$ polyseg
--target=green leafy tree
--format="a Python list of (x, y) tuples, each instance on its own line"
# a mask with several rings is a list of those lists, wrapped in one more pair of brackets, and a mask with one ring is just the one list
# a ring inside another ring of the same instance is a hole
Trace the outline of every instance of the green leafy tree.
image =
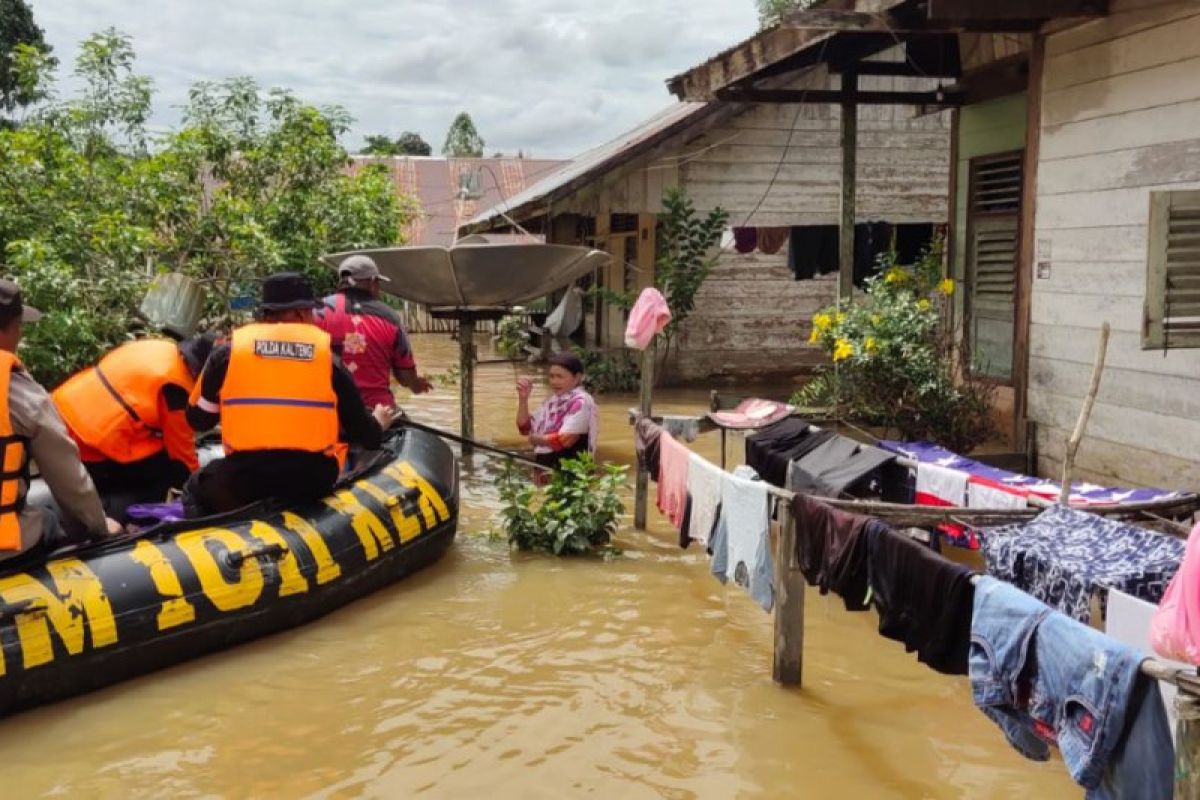
[(404, 131), (396, 139), (394, 145), (396, 155), (429, 156), (432, 154), (432, 147), (421, 137), (419, 133), (411, 131)]
[[(198, 280), (208, 291), (210, 325), (231, 323), (230, 299), (255, 294), (262, 276), (286, 268), (309, 272), (323, 290), (332, 283), (332, 271), (317, 263), (323, 252), (396, 243), (411, 207), (395, 195), (390, 177), (381, 168), (347, 174), (348, 155), (336, 140), (350, 124), (344, 110), (309, 106), (285, 91), (263, 92), (249, 79), (197, 84), (191, 92), (181, 129), (155, 138), (145, 129), (152, 110), (152, 85), (134, 71), (134, 53), (129, 38), (110, 29), (84, 42), (74, 71), (81, 90), (68, 100), (42, 103), (19, 128), (0, 132), (0, 241), (9, 274), (19, 280), (32, 303), (48, 313), (38, 325), (29, 327), (21, 355), (39, 379), (51, 386), (139, 329), (138, 305), (150, 281), (160, 272), (179, 272)], [(53, 86), (49, 75), (25, 73), (19, 77), (32, 85)], [(23, 69), (47, 68), (45, 60), (24, 58)]]
[(21, 82), (17, 68), (18, 48), (24, 46), (48, 58), (51, 49), (44, 39), (43, 31), (35, 23), (32, 12), (25, 0), (0, 0), (0, 109), (7, 115), (41, 98), (36, 87)]
[(685, 193), (677, 189), (670, 189), (664, 195), (662, 212), (659, 217), (657, 242), (659, 251), (655, 271), (655, 284), (666, 300), (672, 315), (671, 321), (663, 331), (665, 340), (664, 359), (668, 355), (681, 327), (693, 311), (697, 294), (719, 259), (714, 251), (729, 223), (729, 213), (718, 207), (701, 216)]
[(481, 158), (484, 152), (485, 142), (479, 134), (469, 114), (462, 111), (453, 121), (448, 131), (442, 150), (443, 155), (456, 158)]
[(756, 0), (760, 26), (764, 29), (778, 24), (789, 14), (812, 6), (816, 0)]
[(397, 155), (396, 145), (390, 138), (385, 135), (368, 135), (365, 139), (365, 143), (359, 152), (364, 155), (389, 156)]

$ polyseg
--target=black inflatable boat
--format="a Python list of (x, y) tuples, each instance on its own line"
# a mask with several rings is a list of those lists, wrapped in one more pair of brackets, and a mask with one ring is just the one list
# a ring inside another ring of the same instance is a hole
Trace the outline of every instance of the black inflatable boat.
[(458, 506), (457, 466), (452, 451), (438, 438), (422, 431), (402, 429), (389, 432), (383, 449), (321, 501), (290, 509), (264, 504), (218, 517), (167, 524), (95, 545), (59, 551), (35, 564), (6, 562), (0, 576), (0, 715), (66, 697), (310, 621), (440, 559), (455, 538)]

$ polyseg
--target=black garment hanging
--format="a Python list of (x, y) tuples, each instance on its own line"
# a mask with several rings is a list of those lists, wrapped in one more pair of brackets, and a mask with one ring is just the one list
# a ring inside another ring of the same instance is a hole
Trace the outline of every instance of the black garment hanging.
[(895, 454), (838, 435), (816, 447), (791, 463), (787, 475), (787, 488), (791, 491), (826, 497), (837, 497), (849, 486), (867, 477), (882, 466), (895, 460)]
[(746, 437), (745, 463), (755, 469), (763, 480), (781, 489), (786, 483), (788, 464), (836, 435), (833, 431), (812, 431), (806, 421), (791, 417), (756, 434)]

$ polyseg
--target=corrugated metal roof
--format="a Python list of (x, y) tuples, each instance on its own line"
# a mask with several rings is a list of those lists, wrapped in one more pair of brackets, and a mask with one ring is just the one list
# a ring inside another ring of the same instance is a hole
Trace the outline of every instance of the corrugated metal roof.
[[(414, 197), (422, 204), (420, 214), (407, 226), (405, 232), (407, 244), (449, 246), (454, 242), (457, 229), (479, 212), (521, 192), (568, 162), (561, 160), (519, 158), (455, 158), (408, 156), (387, 157), (355, 156), (351, 169), (356, 170), (367, 164), (381, 164), (388, 168), (398, 192)], [(477, 201), (459, 197), (460, 177), (464, 173), (479, 174), (478, 187), (482, 196)]]
[(629, 160), (685, 126), (694, 122), (714, 108), (715, 104), (699, 102), (685, 102), (673, 105), (646, 122), (606, 143), (584, 153), (533, 185), (471, 219), (466, 225), (472, 228), (485, 226), (502, 218), (502, 213), (517, 219), (528, 215), (531, 206), (540, 207), (555, 195), (571, 191), (588, 182), (599, 174)]

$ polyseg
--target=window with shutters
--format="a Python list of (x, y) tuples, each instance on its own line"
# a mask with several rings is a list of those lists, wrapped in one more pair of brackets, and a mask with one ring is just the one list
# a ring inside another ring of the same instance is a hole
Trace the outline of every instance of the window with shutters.
[(1200, 348), (1200, 191), (1163, 191), (1151, 193), (1151, 210), (1148, 237), (1149, 248), (1143, 332), (1143, 347), (1149, 349)]
[(1016, 282), (1019, 247), (1019, 216), (1021, 201), (1023, 153), (1018, 151), (974, 159), (970, 162), (967, 225), (966, 280), (966, 308), (967, 349), (971, 374), (1007, 382), (1012, 380), (1015, 322)]

